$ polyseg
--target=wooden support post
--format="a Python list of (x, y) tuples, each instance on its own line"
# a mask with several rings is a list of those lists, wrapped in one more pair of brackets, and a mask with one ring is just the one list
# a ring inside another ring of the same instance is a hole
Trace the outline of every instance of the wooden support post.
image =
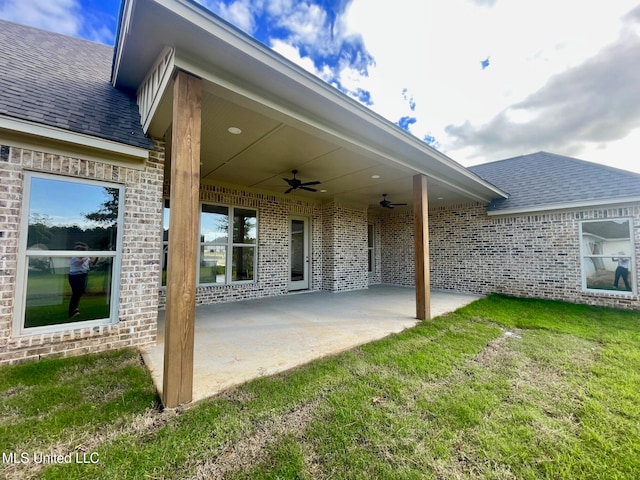
[(201, 133), (201, 80), (179, 70), (174, 81), (171, 158), (170, 219), (168, 245), (168, 256), (164, 350), (164, 370), (162, 399), (165, 407), (172, 408), (191, 402), (193, 389), (193, 370), (196, 270), (198, 254), (200, 155)]
[(413, 181), (414, 229), (415, 275), (416, 301), (416, 318), (422, 320), (426, 320), (430, 318), (430, 276), (429, 253), (428, 212), (427, 183), (427, 177), (423, 175), (419, 174), (414, 176)]

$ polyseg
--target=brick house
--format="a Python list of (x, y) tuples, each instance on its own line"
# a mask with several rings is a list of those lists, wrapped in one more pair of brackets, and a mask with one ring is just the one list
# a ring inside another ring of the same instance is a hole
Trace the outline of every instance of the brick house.
[[(479, 293), (497, 292), (639, 309), (638, 284), (640, 252), (640, 176), (542, 152), (467, 169), (232, 27), (191, 0), (125, 0), (114, 48), (1, 21), (0, 179), (0, 363), (155, 343), (158, 308), (166, 309), (165, 391), (167, 404), (183, 403), (191, 395), (180, 379), (187, 378), (195, 305), (288, 294), (298, 290), (347, 291), (382, 283), (414, 286), (417, 318), (429, 317), (429, 287)], [(68, 299), (73, 296), (67, 277), (78, 274), (71, 265), (86, 258), (92, 265), (78, 311)], [(626, 263), (629, 274), (613, 289), (617, 266)], [(384, 193), (391, 202), (408, 204), (391, 209), (381, 207)]]

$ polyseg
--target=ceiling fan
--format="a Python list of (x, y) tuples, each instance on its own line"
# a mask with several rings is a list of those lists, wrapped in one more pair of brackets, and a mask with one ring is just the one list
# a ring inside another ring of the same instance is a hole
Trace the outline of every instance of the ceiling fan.
[(386, 199), (387, 195), (386, 193), (381, 195), (383, 195), (383, 199), (384, 200), (380, 201), (380, 205), (385, 208), (393, 208), (396, 206), (405, 206), (408, 204), (404, 203), (393, 203), (390, 201)]
[(284, 193), (287, 194), (294, 190), (299, 189), (313, 192), (317, 192), (317, 189), (311, 188), (309, 186), (320, 184), (322, 182), (318, 181), (303, 182), (296, 178), (297, 170), (292, 170), (293, 175), (292, 179), (283, 178), (288, 184), (290, 188)]

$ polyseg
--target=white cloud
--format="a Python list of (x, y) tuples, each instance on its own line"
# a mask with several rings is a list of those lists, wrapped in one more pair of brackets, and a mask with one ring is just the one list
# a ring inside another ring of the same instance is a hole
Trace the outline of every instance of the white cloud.
[(326, 29), (327, 16), (326, 12), (320, 7), (312, 4), (300, 3), (291, 8), (277, 20), (278, 25), (286, 29), (290, 32), (289, 41), (295, 45), (303, 45), (314, 46), (319, 40), (322, 47), (326, 46), (327, 40), (330, 36), (330, 32)]
[(302, 57), (300, 53), (299, 49), (288, 43), (280, 40), (275, 40), (272, 45), (272, 49), (289, 60), (313, 74), (328, 81), (330, 76), (325, 72), (318, 70), (310, 57)]
[[(375, 66), (371, 67), (367, 78), (356, 79), (348, 69), (343, 69), (343, 74), (353, 88), (359, 84), (365, 89), (372, 92), (373, 110), (394, 122), (405, 116), (416, 116), (417, 122), (410, 127), (412, 132), (422, 138), (431, 128), (423, 123), (420, 110), (428, 105), (429, 99), (424, 94), (430, 63), (430, 50), (425, 29), (425, 21), (428, 13), (427, 2), (420, 0), (396, 0), (392, 5), (382, 2), (372, 2), (365, 0), (354, 0), (344, 17), (345, 29), (352, 34), (358, 33), (363, 36), (366, 47), (375, 60)], [(416, 101), (416, 112), (412, 111), (409, 103), (405, 98), (404, 91)]]
[(110, 14), (103, 11), (97, 12), (84, 9), (79, 0), (0, 0), (0, 18), (18, 23), (32, 26), (46, 30), (66, 35), (84, 38), (93, 41), (109, 45), (113, 44), (118, 12)]
[[(508, 104), (483, 123), (473, 121), (468, 118), (462, 123), (448, 125), (444, 131), (448, 137), (447, 146), (452, 151), (464, 151), (468, 158), (496, 159), (538, 150), (545, 150), (572, 156), (580, 156), (596, 150), (600, 151), (600, 158), (606, 146), (627, 138), (640, 123), (640, 68), (637, 60), (640, 56), (640, 37), (635, 31), (634, 16), (626, 16), (626, 22), (618, 39), (593, 55), (574, 55), (582, 61), (563, 69), (550, 76), (545, 84), (519, 101)], [(634, 154), (632, 149), (626, 155)]]
[(81, 30), (82, 24), (82, 16), (80, 6), (78, 0), (58, 0), (54, 1), (48, 0), (0, 0), (0, 17), (6, 20), (29, 25), (51, 31), (72, 36), (78, 36)]
[(253, 15), (253, 11), (255, 7), (254, 2), (247, 0), (238, 0), (227, 6), (222, 2), (218, 2), (218, 10), (213, 9), (222, 17), (239, 28), (248, 33), (253, 33), (256, 28)]

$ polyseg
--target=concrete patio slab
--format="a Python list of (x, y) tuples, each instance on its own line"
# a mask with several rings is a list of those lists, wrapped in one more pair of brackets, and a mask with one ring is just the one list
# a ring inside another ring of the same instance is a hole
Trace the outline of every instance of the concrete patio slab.
[[(334, 354), (415, 326), (415, 292), (413, 288), (390, 286), (373, 286), (369, 289), (342, 293), (314, 292), (220, 304), (196, 306), (193, 401), (197, 401), (254, 378), (287, 370), (327, 355)], [(164, 346), (164, 310), (159, 315), (157, 345), (143, 349), (143, 356), (160, 393), (162, 389)], [(476, 300), (479, 296), (434, 290), (431, 294), (431, 311), (433, 317), (452, 311)]]

